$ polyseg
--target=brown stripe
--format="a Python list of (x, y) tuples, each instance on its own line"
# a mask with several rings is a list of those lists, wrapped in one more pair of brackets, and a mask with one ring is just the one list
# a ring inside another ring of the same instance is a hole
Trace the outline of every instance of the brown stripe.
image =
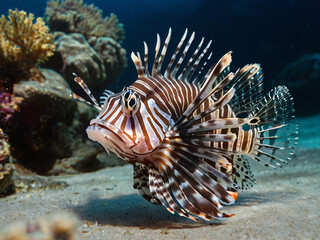
[(120, 110), (118, 114), (116, 116), (110, 123), (113, 125), (115, 125), (117, 121), (121, 116), (122, 114), (123, 116), (123, 112)]
[[(147, 85), (158, 94), (161, 99), (162, 99), (164, 103), (168, 102), (168, 101), (167, 97), (163, 94), (159, 87), (155, 83), (155, 81), (149, 78), (142, 78), (138, 80), (144, 81), (146, 85), (143, 85), (143, 84), (139, 82), (135, 82), (132, 86), (133, 86), (139, 89), (143, 92), (147, 94), (148, 98), (153, 98), (161, 110), (167, 113), (168, 111), (169, 103), (168, 106), (163, 104), (159, 98), (150, 90), (145, 86)], [(145, 99), (140, 98), (143, 100)]]
[[(110, 112), (115, 103), (116, 99), (117, 100), (116, 98), (111, 98), (113, 99), (110, 99), (108, 106), (108, 108), (103, 111), (105, 111), (103, 115), (102, 114), (101, 119), (104, 119), (107, 114), (109, 113), (111, 114), (105, 119), (107, 121), (110, 117), (111, 116), (112, 116), (117, 109), (117, 107), (115, 107), (114, 112), (111, 113)], [(119, 103), (119, 107), (121, 106)]]
[[(159, 116), (155, 116), (151, 115), (153, 114), (148, 104), (145, 104), (146, 109), (150, 116), (152, 116), (152, 118), (157, 126), (159, 126), (160, 130), (162, 127), (160, 123), (157, 118)], [(158, 112), (156, 108), (154, 108), (152, 109), (157, 111), (154, 111), (156, 115)], [(160, 137), (159, 139), (161, 139)]]
[(130, 117), (131, 128), (133, 135), (133, 139), (136, 143), (136, 137), (137, 139), (136, 132), (135, 125), (133, 117)]
[(124, 132), (125, 132), (125, 128), (127, 123), (127, 118), (125, 115), (124, 118), (121, 124), (121, 125), (120, 129)]
[[(167, 119), (161, 114), (159, 112), (157, 109), (158, 108), (155, 108), (153, 109), (155, 113), (157, 116), (158, 117), (160, 118), (163, 123), (167, 126), (169, 125), (169, 119)], [(161, 127), (161, 123), (159, 126)]]
[(138, 119), (141, 130), (143, 135), (145, 139), (145, 143), (147, 144), (148, 150), (152, 150), (152, 147), (150, 142), (150, 138), (146, 130), (146, 128), (143, 121), (143, 117), (142, 117), (140, 112), (137, 112), (136, 115), (137, 119)]
[(157, 138), (158, 138), (161, 143), (162, 139), (154, 125), (151, 120), (149, 116), (148, 115), (147, 119), (154, 132), (155, 133)]

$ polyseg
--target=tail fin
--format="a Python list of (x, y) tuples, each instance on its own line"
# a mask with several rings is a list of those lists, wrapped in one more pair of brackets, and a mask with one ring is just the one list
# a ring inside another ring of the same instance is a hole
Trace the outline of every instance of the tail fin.
[(258, 120), (257, 124), (258, 130), (257, 138), (253, 152), (249, 156), (257, 161), (262, 163), (266, 166), (269, 166), (274, 168), (281, 167), (289, 161), (294, 153), (298, 138), (298, 128), (295, 119), (293, 104), (293, 99), (287, 87), (283, 86), (278, 86), (270, 91), (255, 107), (255, 109), (249, 114), (248, 118), (254, 118)]

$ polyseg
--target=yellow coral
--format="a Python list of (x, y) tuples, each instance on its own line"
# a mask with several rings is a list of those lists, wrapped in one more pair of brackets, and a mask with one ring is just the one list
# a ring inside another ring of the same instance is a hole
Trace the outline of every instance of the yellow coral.
[(34, 19), (34, 15), (31, 13), (27, 14), (25, 11), (9, 10), (8, 20), (3, 14), (0, 20), (0, 75), (11, 78), (13, 75), (22, 74), (28, 74), (31, 68), (37, 64), (47, 59), (52, 55), (55, 48), (51, 34), (48, 33), (49, 29), (48, 29), (41, 17), (37, 18), (35, 23), (33, 23)]

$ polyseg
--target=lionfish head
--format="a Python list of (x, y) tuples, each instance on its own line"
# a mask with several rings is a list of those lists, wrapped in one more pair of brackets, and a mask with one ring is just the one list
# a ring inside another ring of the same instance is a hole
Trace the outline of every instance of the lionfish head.
[(110, 151), (127, 160), (137, 157), (139, 155), (147, 154), (153, 151), (162, 141), (165, 135), (157, 134), (151, 134), (156, 130), (154, 116), (146, 109), (150, 110), (150, 106), (145, 107), (147, 99), (130, 88), (124, 88), (123, 92), (116, 94), (108, 94), (105, 98), (104, 103), (98, 116), (90, 121), (90, 125), (86, 130), (89, 138), (100, 143), (104, 147), (106, 151)]

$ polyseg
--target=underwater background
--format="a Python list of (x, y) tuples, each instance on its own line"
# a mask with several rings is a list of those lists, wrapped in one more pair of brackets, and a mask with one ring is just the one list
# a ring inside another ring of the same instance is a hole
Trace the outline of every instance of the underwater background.
[[(320, 177), (320, 34), (319, 1), (287, 0), (237, 0), (233, 1), (209, 0), (171, 0), (71, 1), (79, 2), (66, 11), (53, 2), (49, 8), (47, 1), (0, 0), (0, 14), (4, 16), (0, 22), (1, 33), (8, 31), (15, 40), (20, 36), (9, 23), (9, 8), (16, 19), (21, 31), (27, 34), (30, 28), (34, 27), (35, 31), (29, 40), (42, 42), (29, 51), (29, 56), (17, 53), (14, 45), (4, 46), (0, 53), (0, 238), (14, 233), (27, 236), (38, 231), (39, 236), (52, 236), (59, 233), (83, 239), (148, 239), (152, 238), (201, 239), (223, 238), (258, 239), (320, 239)], [(132, 168), (114, 155), (109, 156), (102, 147), (88, 140), (85, 130), (90, 120), (99, 113), (89, 106), (73, 100), (69, 95), (74, 92), (85, 98), (81, 90), (73, 80), (72, 71), (83, 77), (97, 99), (105, 89), (117, 92), (136, 81), (137, 73), (130, 57), (131, 52), (143, 52), (143, 41), (147, 42), (152, 56), (158, 32), (163, 40), (171, 26), (173, 33), (169, 52), (173, 51), (186, 28), (196, 33), (196, 43), (204, 36), (206, 41), (213, 40), (213, 58), (216, 62), (226, 52), (233, 51), (231, 67), (233, 71), (249, 63), (260, 63), (264, 73), (264, 84), (266, 92), (276, 85), (286, 85), (293, 94), (299, 131), (299, 141), (295, 157), (287, 167), (276, 172), (256, 166), (257, 186), (240, 194), (239, 203), (227, 210), (237, 215), (223, 223), (201, 225), (182, 219), (144, 201), (132, 187)], [(22, 11), (34, 14), (35, 20), (40, 16), (47, 27), (30, 23), (28, 28), (21, 24)], [(103, 11), (85, 9), (79, 10), (85, 4), (92, 4)], [(25, 231), (28, 220), (34, 227), (33, 231)], [(52, 232), (42, 230), (54, 225)], [(101, 25), (104, 30), (93, 28)], [(70, 11), (75, 15), (68, 15)]]
[[(169, 28), (173, 28), (173, 40), (178, 41), (186, 28), (196, 32), (196, 37), (199, 41), (203, 37), (208, 40), (213, 40), (214, 57), (218, 58), (228, 51), (233, 51), (233, 64), (234, 68), (250, 63), (258, 63), (262, 65), (264, 72), (266, 89), (289, 80), (289, 87), (296, 99), (296, 108), (299, 116), (310, 115), (320, 111), (319, 106), (311, 106), (316, 99), (317, 91), (309, 86), (308, 83), (318, 86), (318, 77), (317, 73), (319, 55), (313, 55), (319, 52), (320, 21), (317, 15), (320, 5), (319, 1), (311, 0), (306, 1), (300, 0), (268, 1), (238, 0), (229, 2), (204, 0), (195, 1), (191, 0), (135, 1), (130, 0), (118, 1), (87, 1), (86, 4), (93, 4), (103, 11), (103, 17), (115, 12), (126, 33), (121, 45), (127, 52), (128, 63), (126, 69), (114, 84), (105, 86), (111, 90), (117, 92), (121, 91), (124, 85), (128, 86), (136, 80), (136, 71), (130, 59), (130, 52), (143, 50), (143, 40), (151, 45), (156, 42), (156, 32), (165, 37)], [(15, 0), (17, 1), (2, 1), (0, 8), (0, 13), (6, 16), (9, 9), (17, 9), (32, 13), (37, 17), (44, 17), (46, 1), (27, 2)], [(285, 72), (292, 70), (286, 67), (293, 67), (295, 77)], [(293, 63), (299, 64), (299, 69), (294, 67)], [(296, 93), (294, 89), (299, 89), (300, 94)], [(300, 92), (301, 87), (306, 89)]]

